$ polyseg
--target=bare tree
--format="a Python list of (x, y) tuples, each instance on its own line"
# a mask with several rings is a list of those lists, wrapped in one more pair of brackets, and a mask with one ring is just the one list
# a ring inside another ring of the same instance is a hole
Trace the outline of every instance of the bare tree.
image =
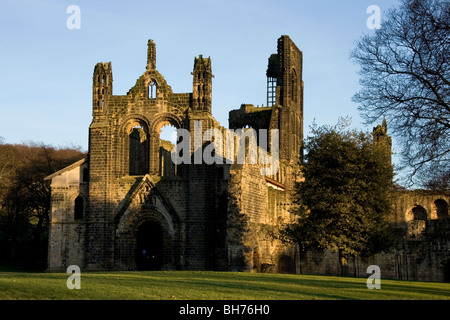
[(49, 223), (50, 199), (50, 187), (47, 181), (44, 181), (44, 177), (76, 161), (85, 156), (80, 147), (66, 147), (56, 148), (40, 143), (30, 143), (18, 145), (0, 144), (0, 245), (9, 250), (9, 256), (3, 252), (0, 256), (8, 260), (15, 261), (17, 248), (21, 245), (22, 253), (25, 246), (33, 255), (28, 262), (45, 260), (46, 237)]
[(359, 104), (359, 110), (367, 123), (373, 123), (385, 116), (397, 139), (402, 145), (402, 165), (408, 174), (405, 182), (411, 184), (420, 181), (425, 182), (447, 174), (450, 170), (450, 68), (449, 64), (450, 48), (450, 2), (446, 0), (403, 0), (401, 5), (388, 11), (385, 15), (380, 28), (370, 35), (365, 35), (360, 38), (351, 54), (351, 58), (360, 66), (360, 82), (362, 89), (354, 95), (353, 100)]

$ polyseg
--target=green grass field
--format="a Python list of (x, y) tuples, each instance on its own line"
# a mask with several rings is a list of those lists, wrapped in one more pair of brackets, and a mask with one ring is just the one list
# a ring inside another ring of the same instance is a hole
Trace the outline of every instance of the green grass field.
[(75, 289), (69, 290), (66, 285), (68, 274), (62, 273), (44, 273), (0, 271), (0, 299), (5, 300), (13, 299), (26, 300), (65, 300), (76, 299), (103, 300), (107, 299), (118, 300), (154, 299), (171, 300), (271, 300), (334, 300), (351, 299), (374, 300), (406, 300), (429, 299), (433, 300), (450, 299), (450, 283), (413, 282), (381, 279), (381, 289), (369, 290), (366, 285), (366, 278), (353, 278), (325, 276), (274, 274), (255, 274), (249, 273), (215, 272), (164, 271), (156, 272), (103, 272), (81, 273), (81, 289)]

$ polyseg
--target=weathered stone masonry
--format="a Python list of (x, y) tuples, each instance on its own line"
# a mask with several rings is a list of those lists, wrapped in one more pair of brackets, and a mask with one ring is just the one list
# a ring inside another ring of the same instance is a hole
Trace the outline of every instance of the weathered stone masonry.
[[(201, 123), (201, 133), (196, 131), (197, 138), (209, 129), (216, 129), (226, 137), (227, 128), (221, 126), (212, 115), (212, 65), (211, 58), (195, 57), (192, 75), (192, 93), (175, 93), (156, 68), (156, 45), (149, 39), (146, 69), (126, 95), (113, 95), (112, 63), (99, 63), (94, 67), (92, 93), (92, 122), (89, 127), (89, 150), (86, 158), (50, 176), (52, 192), (48, 271), (65, 271), (68, 265), (76, 264), (83, 270), (156, 270), (167, 269), (340, 274), (337, 256), (331, 252), (300, 252), (297, 246), (288, 246), (273, 237), (282, 221), (290, 221), (290, 192), (298, 176), (298, 164), (302, 161), (303, 145), (303, 54), (288, 36), (281, 36), (277, 43), (277, 53), (269, 56), (267, 71), (267, 107), (244, 104), (229, 113), (229, 130), (253, 128), (259, 134), (259, 129), (279, 130), (279, 170), (269, 177), (261, 174), (262, 163), (237, 163), (236, 140), (230, 153), (216, 154), (228, 158), (221, 163), (175, 165), (171, 158), (172, 143), (160, 139), (161, 128), (168, 125), (187, 130), (192, 134), (190, 149), (193, 158), (209, 145), (195, 145), (194, 132), (195, 125)], [(397, 190), (396, 215), (391, 217), (392, 223), (405, 230), (407, 235), (399, 247), (366, 260), (350, 257), (349, 264), (354, 275), (365, 276), (367, 265), (376, 264), (381, 267), (382, 277), (390, 278), (440, 281), (450, 281), (450, 229), (448, 209), (450, 194), (420, 191)], [(374, 141), (385, 148), (390, 162), (391, 142), (385, 121), (374, 129)], [(269, 144), (265, 148), (271, 154), (273, 145)], [(246, 145), (246, 160), (250, 156)]]
[[(70, 264), (76, 264), (85, 270), (117, 270), (160, 269), (277, 271), (280, 258), (293, 270), (294, 251), (289, 250), (263, 232), (264, 225), (275, 225), (281, 216), (288, 217), (288, 190), (293, 186), (295, 170), (301, 155), (303, 108), (302, 53), (287, 35), (278, 39), (278, 53), (271, 56), (267, 72), (275, 91), (269, 106), (260, 109), (246, 104), (239, 109), (230, 112), (230, 129), (244, 129), (249, 126), (255, 129), (279, 129), (280, 170), (272, 176), (260, 175), (260, 164), (233, 163), (236, 158), (236, 147), (229, 161), (218, 164), (175, 164), (170, 160), (171, 142), (160, 140), (160, 129), (167, 124), (194, 132), (195, 123), (200, 120), (203, 134), (207, 129), (217, 129), (224, 134), (226, 130), (212, 117), (212, 73), (211, 58), (195, 57), (192, 75), (193, 84), (192, 93), (174, 93), (164, 78), (156, 69), (156, 49), (153, 41), (149, 39), (146, 70), (126, 95), (113, 95), (112, 63), (99, 63), (94, 67), (93, 81), (92, 122), (89, 128), (89, 148), (87, 158), (73, 167), (64, 169), (47, 178), (52, 181), (52, 219), (50, 239), (49, 270), (63, 270)], [(82, 195), (84, 202), (82, 217), (75, 217), (72, 203), (78, 194)], [(85, 170), (85, 180), (61, 181), (64, 176), (80, 170)], [(200, 149), (191, 140), (191, 150), (194, 154)]]

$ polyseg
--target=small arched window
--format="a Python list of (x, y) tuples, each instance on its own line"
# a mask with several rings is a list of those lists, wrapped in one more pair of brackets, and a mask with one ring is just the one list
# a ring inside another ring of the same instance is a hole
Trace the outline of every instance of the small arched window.
[(156, 81), (152, 79), (149, 83), (148, 88), (148, 99), (156, 99), (157, 97), (157, 83)]
[(422, 236), (426, 228), (427, 212), (424, 207), (419, 205), (415, 205), (414, 207), (410, 209), (407, 215), (408, 227), (408, 239), (420, 239)]
[(449, 217), (448, 206), (447, 202), (445, 200), (441, 199), (438, 199), (434, 201), (434, 206), (435, 204), (437, 217), (439, 219), (445, 219)]
[(84, 200), (82, 196), (80, 194), (75, 200), (74, 219), (77, 220), (81, 220), (83, 219), (84, 207)]

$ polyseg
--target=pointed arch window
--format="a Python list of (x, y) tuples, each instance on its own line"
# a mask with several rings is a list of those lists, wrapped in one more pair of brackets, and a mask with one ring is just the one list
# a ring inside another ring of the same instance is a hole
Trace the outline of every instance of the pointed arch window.
[(156, 80), (152, 79), (151, 79), (148, 85), (148, 99), (156, 99), (157, 97), (157, 88), (158, 86)]
[(449, 208), (448, 204), (445, 200), (441, 199), (438, 199), (434, 201), (434, 205), (436, 209), (436, 214), (438, 219), (445, 219), (449, 217)]
[(129, 140), (129, 175), (145, 175), (148, 171), (149, 145), (149, 141), (147, 130), (143, 126), (139, 125), (134, 125), (131, 129), (128, 136)]
[(80, 195), (75, 199), (74, 214), (74, 219), (77, 220), (82, 220), (84, 215), (84, 200), (82, 196)]

